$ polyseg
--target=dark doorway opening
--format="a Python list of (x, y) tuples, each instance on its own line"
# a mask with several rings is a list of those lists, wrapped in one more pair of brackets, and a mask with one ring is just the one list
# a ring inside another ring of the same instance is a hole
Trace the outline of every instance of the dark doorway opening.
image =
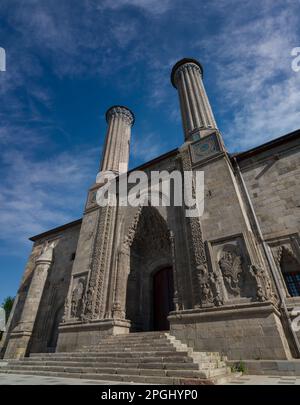
[(172, 267), (168, 267), (160, 270), (155, 273), (153, 279), (153, 322), (154, 330), (159, 331), (165, 330), (169, 330), (169, 323), (167, 317), (169, 314), (169, 312), (173, 310), (173, 274)]

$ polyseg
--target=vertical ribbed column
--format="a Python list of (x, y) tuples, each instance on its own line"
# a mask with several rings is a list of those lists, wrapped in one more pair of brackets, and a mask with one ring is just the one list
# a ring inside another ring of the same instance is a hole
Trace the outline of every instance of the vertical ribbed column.
[(47, 245), (44, 250), (42, 254), (37, 258), (35, 267), (30, 285), (19, 323), (19, 329), (22, 323), (22, 330), (31, 331), (33, 328), (39, 307), (39, 305), (43, 292), (46, 280), (48, 275), (48, 271), (52, 263), (53, 259), (53, 245)]
[(118, 174), (126, 172), (128, 168), (129, 152), (129, 147), (131, 135), (131, 128), (134, 123), (134, 115), (128, 108), (121, 106), (113, 106), (106, 112), (106, 118), (108, 125), (101, 166), (101, 171), (112, 171)]
[(17, 325), (11, 333), (12, 339), (9, 341), (5, 355), (6, 358), (17, 358), (24, 357), (27, 353), (37, 316), (48, 275), (49, 270), (53, 262), (54, 243), (45, 245), (41, 255), (37, 258), (35, 267), (30, 285), (19, 321)]
[(201, 137), (207, 135), (207, 130), (217, 129), (217, 127), (208, 98), (202, 81), (203, 73), (203, 69), (200, 63), (193, 59), (183, 59), (176, 63), (172, 70), (171, 79), (173, 86), (178, 90), (184, 131), (185, 135), (185, 140), (192, 140), (193, 133), (199, 133)]

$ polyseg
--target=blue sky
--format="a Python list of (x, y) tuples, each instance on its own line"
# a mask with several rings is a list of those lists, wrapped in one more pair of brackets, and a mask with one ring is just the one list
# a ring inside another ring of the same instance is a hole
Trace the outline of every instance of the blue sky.
[(170, 83), (170, 71), (174, 63), (183, 57), (198, 58), (204, 66), (205, 85), (219, 126), (230, 151), (241, 151), (260, 144), (300, 127), (300, 74), (291, 69), (291, 49), (300, 45), (300, 0), (50, 0), (0, 0), (0, 47), (6, 48), (7, 72), (0, 72), (0, 268), (0, 303), (6, 295), (15, 295), (31, 246), (28, 237), (81, 217), (87, 190), (94, 181), (99, 163), (106, 125), (104, 116), (107, 108), (114, 104), (125, 104), (135, 112), (136, 120), (132, 135), (130, 167), (135, 166), (180, 145), (183, 141), (177, 93)]

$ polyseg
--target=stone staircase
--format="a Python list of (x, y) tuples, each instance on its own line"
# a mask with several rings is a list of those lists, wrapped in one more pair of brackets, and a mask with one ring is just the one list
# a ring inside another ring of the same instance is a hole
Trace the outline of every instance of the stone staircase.
[(8, 360), (8, 364), (1, 368), (1, 372), (16, 374), (27, 374), (34, 375), (103, 380), (127, 383), (172, 384), (218, 384), (226, 382), (231, 376), (230, 369), (225, 363), (226, 359), (221, 357), (218, 352), (196, 352), (166, 332), (142, 332), (108, 337), (102, 340), (98, 345), (85, 347), (76, 352), (36, 354), (32, 354), (28, 357), (18, 360)]

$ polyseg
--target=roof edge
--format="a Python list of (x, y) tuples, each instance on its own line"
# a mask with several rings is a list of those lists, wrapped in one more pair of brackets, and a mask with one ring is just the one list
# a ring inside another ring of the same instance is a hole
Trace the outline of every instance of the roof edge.
[(230, 156), (239, 160), (250, 157), (253, 155), (283, 144), (295, 139), (300, 138), (300, 129), (297, 129), (297, 130), (277, 138), (272, 139), (272, 140), (258, 146), (242, 152), (239, 152), (231, 154)]
[(80, 224), (81, 224), (82, 220), (83, 219), (80, 219), (73, 221), (63, 225), (57, 227), (36, 235), (29, 238), (29, 240), (34, 242), (45, 237), (54, 233), (60, 232), (64, 230)]

